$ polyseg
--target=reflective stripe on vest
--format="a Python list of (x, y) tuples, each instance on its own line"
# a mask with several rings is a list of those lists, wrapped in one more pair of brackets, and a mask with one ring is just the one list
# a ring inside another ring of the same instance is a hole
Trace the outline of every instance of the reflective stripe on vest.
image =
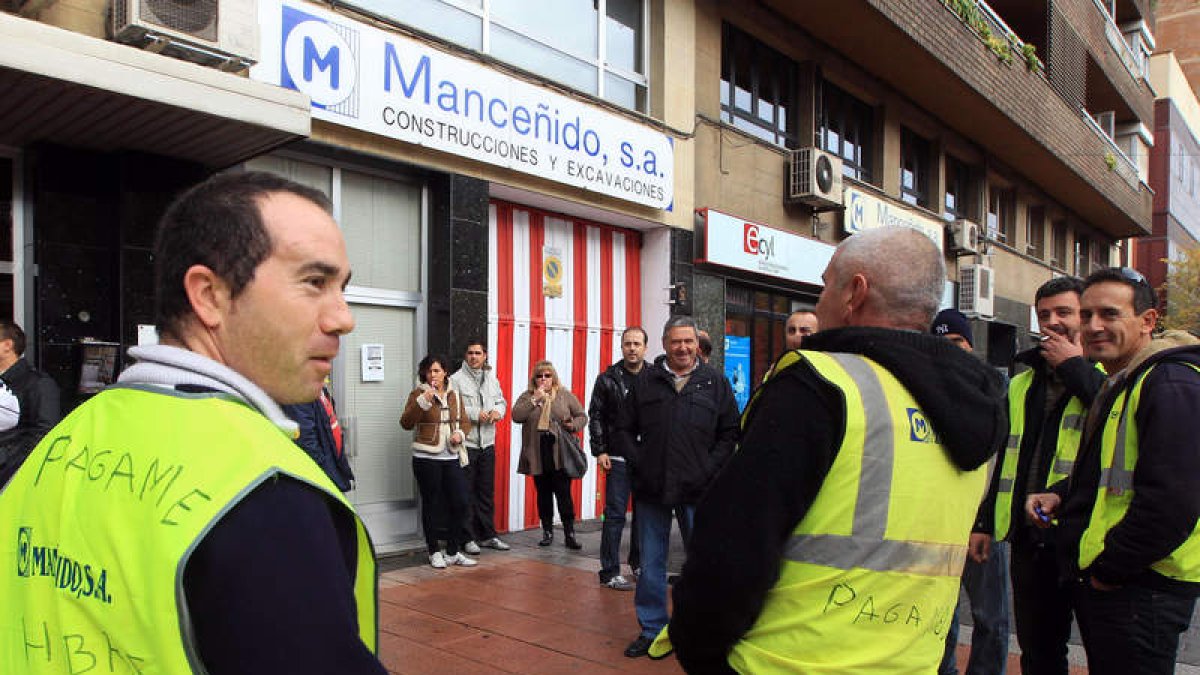
[[(1144, 371), (1133, 385), (1120, 391), (1106, 415), (1100, 441), (1100, 472), (1097, 494), (1087, 527), (1081, 536), (1078, 561), (1080, 569), (1088, 568), (1103, 551), (1107, 534), (1125, 515), (1134, 497), (1134, 475), (1138, 459), (1139, 445), (1136, 419), (1142, 388), (1154, 365)], [(1166, 557), (1151, 564), (1151, 569), (1169, 578), (1192, 582), (1200, 582), (1200, 523), (1197, 524), (1188, 539)], [(1199, 373), (1200, 368), (1192, 364), (1187, 364)]]
[(93, 656), (115, 672), (178, 673), (203, 672), (187, 609), (183, 578), (188, 559), (212, 527), (258, 485), (282, 475), (314, 486), (354, 519), (357, 536), (357, 567), (353, 584), (360, 639), (373, 651), (377, 644), (377, 583), (373, 550), (363, 524), (326, 474), (277, 427), (247, 404), (223, 394), (188, 394), (158, 388), (118, 386), (96, 395), (50, 431), (0, 495), (0, 608), (0, 673), (85, 673)]
[(933, 671), (944, 650), (945, 636), (954, 607), (971, 525), (986, 483), (986, 466), (967, 473), (954, 466), (916, 401), (893, 375), (867, 358), (855, 355), (800, 351), (782, 356), (773, 374), (806, 360), (819, 376), (842, 393), (845, 404), (845, 430), (837, 455), (810, 509), (794, 530), (784, 552), (780, 575), (753, 627), (735, 645), (728, 657), (729, 666), (742, 673), (800, 672), (831, 673), (886, 671), (890, 673), (927, 673)]
[[(1010, 434), (1007, 441), (998, 484), (994, 514), (994, 537), (998, 540), (1006, 539), (1010, 533), (1013, 506), (1012, 502), (1026, 422), (1025, 412), (1036, 371), (1029, 369), (1012, 378), (1009, 385), (1009, 412)], [(1085, 408), (1080, 398), (1072, 396), (1068, 400), (1060, 416), (1055, 448), (1043, 487), (1047, 487), (1069, 476), (1072, 470), (1080, 441), (1085, 417)]]

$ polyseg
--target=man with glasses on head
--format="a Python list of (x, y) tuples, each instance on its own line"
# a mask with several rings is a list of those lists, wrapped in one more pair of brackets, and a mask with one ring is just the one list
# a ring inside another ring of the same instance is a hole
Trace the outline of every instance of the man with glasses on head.
[(1158, 338), (1152, 337), (1158, 316), (1154, 291), (1139, 272), (1126, 268), (1110, 268), (1093, 273), (1085, 280), (1080, 313), (1085, 354), (1103, 365), (1109, 375), (1088, 412), (1078, 453), (1070, 477), (1026, 499), (1025, 516), (1036, 525), (1047, 529), (1057, 519), (1060, 572), (1072, 583), (1072, 599), (1092, 674), (1173, 673), (1180, 634), (1187, 630), (1200, 584), (1200, 451), (1200, 340), (1182, 332), (1168, 331)]
[(494, 523), (495, 424), (504, 417), (506, 401), (499, 383), (487, 361), (487, 347), (480, 339), (468, 343), (462, 365), (450, 378), (450, 384), (458, 392), (472, 426), (465, 440), (469, 460), (466, 471), (469, 504), (468, 508), (467, 531), (470, 538), (463, 547), (467, 554), (478, 555), (482, 547), (506, 552), (510, 547), (497, 536)]

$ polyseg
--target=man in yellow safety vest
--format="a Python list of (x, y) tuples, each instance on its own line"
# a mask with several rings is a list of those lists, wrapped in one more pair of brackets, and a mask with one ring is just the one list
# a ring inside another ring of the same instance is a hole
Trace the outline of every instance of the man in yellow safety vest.
[(45, 436), (0, 495), (0, 673), (290, 673), (384, 674), (377, 657), (377, 585), (373, 550), (362, 522), (329, 477), (293, 442), (298, 429), (279, 406), (315, 400), (339, 350), (339, 339), (355, 325), (342, 292), (350, 276), (348, 255), (327, 199), (318, 191), (266, 173), (231, 173), (214, 177), (183, 194), (164, 214), (155, 246), (156, 318), (161, 344), (130, 349), (136, 361), (115, 384), (77, 409)]
[(1058, 560), (1061, 575), (1070, 583), (1072, 602), (1088, 659), (1089, 671), (1095, 675), (1138, 673), (1173, 673), (1180, 634), (1188, 629), (1200, 584), (1200, 456), (1200, 340), (1183, 332), (1169, 331), (1154, 339), (1157, 316), (1155, 291), (1140, 273), (1130, 268), (1109, 268), (1092, 273), (1084, 282), (1080, 313), (1085, 354), (1102, 365), (1108, 376), (1088, 412), (1070, 476), (1025, 499), (1025, 516), (1041, 528), (1058, 520)]
[(974, 515), (986, 488), (988, 462), (1007, 434), (1002, 378), (991, 367), (945, 340), (925, 333), (938, 307), (947, 276), (940, 250), (923, 234), (906, 228), (886, 227), (855, 234), (840, 244), (823, 275), (825, 286), (815, 310), (822, 331), (804, 339), (803, 349), (786, 353), (747, 407), (740, 447), (699, 503), (685, 566), (673, 592), (674, 616), (650, 653), (660, 657), (672, 646), (688, 672), (795, 673), (933, 673), (942, 654)]

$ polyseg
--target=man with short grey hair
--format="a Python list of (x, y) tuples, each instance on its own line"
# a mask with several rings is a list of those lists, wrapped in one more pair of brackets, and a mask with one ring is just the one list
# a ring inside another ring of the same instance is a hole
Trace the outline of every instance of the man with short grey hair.
[(942, 339), (925, 334), (941, 297), (946, 274), (941, 252), (923, 233), (887, 226), (851, 236), (838, 247), (823, 276), (825, 286), (816, 309), (821, 331), (803, 341), (803, 349), (786, 353), (747, 406), (739, 448), (698, 504), (686, 563), (673, 591), (674, 614), (667, 633), (654, 643), (651, 656), (664, 656), (673, 644), (682, 666), (690, 673), (759, 672), (934, 672), (942, 654), (974, 515), (986, 486), (986, 464), (1007, 436), (1003, 383), (994, 369)]
[(634, 601), (641, 632), (625, 651), (627, 657), (646, 656), (652, 640), (667, 623), (667, 563), (672, 513), (677, 506), (681, 509), (680, 532), (688, 536), (694, 505), (732, 453), (737, 435), (738, 411), (729, 381), (698, 357), (698, 326), (690, 316), (674, 316), (665, 323), (662, 342), (665, 354), (648, 367), (630, 390), (620, 415), (614, 440), (625, 456), (632, 474), (642, 571), (637, 582)]

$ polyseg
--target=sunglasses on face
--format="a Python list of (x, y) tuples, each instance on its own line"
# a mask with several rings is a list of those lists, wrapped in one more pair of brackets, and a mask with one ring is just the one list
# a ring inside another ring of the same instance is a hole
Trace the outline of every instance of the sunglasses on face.
[(536, 375), (536, 379), (551, 379), (553, 378), (553, 374), (551, 373), (540, 373)]

